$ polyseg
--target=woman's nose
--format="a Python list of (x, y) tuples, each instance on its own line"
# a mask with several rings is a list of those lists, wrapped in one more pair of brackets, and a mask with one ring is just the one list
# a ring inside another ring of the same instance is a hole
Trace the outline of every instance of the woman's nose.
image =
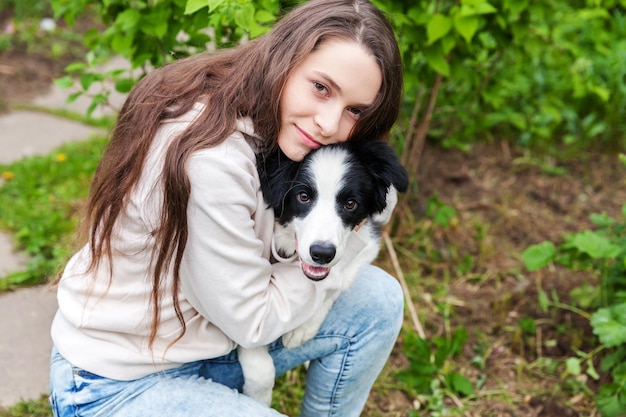
[(336, 136), (340, 128), (341, 117), (342, 111), (341, 109), (334, 108), (334, 106), (325, 106), (318, 111), (315, 117), (315, 123), (319, 130), (321, 135), (325, 138), (331, 138), (334, 136)]

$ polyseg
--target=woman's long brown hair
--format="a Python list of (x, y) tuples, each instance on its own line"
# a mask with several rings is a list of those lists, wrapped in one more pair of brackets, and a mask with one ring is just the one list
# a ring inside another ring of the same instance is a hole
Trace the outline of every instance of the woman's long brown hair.
[(89, 270), (94, 270), (104, 258), (111, 267), (113, 262), (112, 233), (117, 220), (124, 211), (128, 196), (140, 178), (148, 151), (161, 121), (184, 115), (197, 102), (206, 103), (205, 111), (179, 136), (171, 139), (161, 176), (163, 196), (160, 224), (152, 233), (156, 243), (152, 255), (152, 289), (150, 302), (152, 323), (149, 346), (155, 341), (160, 320), (160, 308), (164, 279), (171, 267), (174, 279), (170, 282), (175, 311), (181, 326), (180, 339), (186, 330), (178, 299), (180, 266), (188, 235), (187, 209), (191, 186), (186, 171), (186, 164), (191, 154), (198, 150), (219, 144), (233, 132), (238, 117), (248, 117), (252, 119), (256, 133), (265, 140), (268, 148), (276, 146), (280, 119), (279, 105), (281, 91), (290, 72), (326, 39), (338, 38), (356, 41), (372, 54), (381, 68), (383, 79), (380, 91), (373, 105), (362, 115), (351, 134), (353, 138), (381, 139), (387, 135), (399, 112), (402, 88), (402, 67), (398, 48), (391, 28), (379, 10), (366, 0), (314, 0), (296, 8), (288, 14), (266, 35), (236, 48), (211, 54), (204, 53), (172, 63), (151, 72), (134, 88), (122, 108), (110, 142), (95, 174), (87, 203), (83, 231), (89, 244), (91, 258)]

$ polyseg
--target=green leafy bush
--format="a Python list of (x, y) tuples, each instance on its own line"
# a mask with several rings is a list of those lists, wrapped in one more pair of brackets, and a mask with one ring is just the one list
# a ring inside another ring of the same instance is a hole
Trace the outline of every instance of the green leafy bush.
[[(530, 246), (522, 255), (522, 259), (529, 270), (538, 270), (554, 262), (573, 270), (586, 270), (598, 277), (598, 286), (588, 284), (572, 291), (572, 298), (579, 301), (580, 307), (591, 310), (590, 323), (600, 347), (597, 352), (604, 350), (606, 354), (601, 363), (601, 370), (611, 375), (612, 381), (601, 386), (596, 397), (596, 404), (603, 417), (614, 417), (626, 415), (626, 366), (624, 362), (626, 358), (626, 204), (621, 219), (614, 219), (605, 214), (594, 214), (590, 218), (595, 226), (595, 230), (586, 230), (566, 236), (563, 243), (557, 246), (550, 242), (545, 242)], [(545, 308), (550, 302), (544, 293), (542, 301), (540, 292), (540, 302)]]
[[(94, 28), (84, 34), (85, 44), (90, 50), (84, 62), (74, 63), (67, 68), (68, 76), (57, 81), (58, 85), (64, 88), (76, 87), (77, 91), (69, 97), (70, 102), (83, 94), (87, 94), (92, 84), (112, 81), (118, 92), (127, 93), (132, 87), (150, 68), (161, 66), (168, 62), (202, 51), (232, 46), (245, 38), (252, 38), (269, 31), (279, 11), (278, 0), (241, 1), (237, 0), (161, 0), (157, 2), (146, 0), (100, 0), (96, 1), (74, 0), (51, 0), (56, 18), (64, 18), (71, 26), (81, 14), (90, 13), (100, 18), (105, 29), (101, 30)], [(141, 69), (134, 72), (114, 69), (102, 74), (99, 66), (114, 54), (119, 55), (129, 60), (133, 69)], [(99, 105), (108, 103), (107, 91), (92, 96), (93, 104), (88, 110), (88, 115)]]
[(405, 389), (423, 402), (424, 408), (428, 410), (442, 410), (445, 396), (468, 396), (474, 394), (474, 389), (470, 380), (457, 371), (454, 365), (454, 358), (461, 353), (462, 348), (468, 337), (466, 328), (458, 328), (448, 337), (435, 337), (430, 340), (423, 339), (413, 333), (407, 333), (404, 342), (404, 351), (410, 362), (408, 368), (398, 372), (397, 377), (404, 385)]
[(377, 4), (387, 12), (395, 26), (405, 62), (407, 113), (413, 112), (407, 131), (413, 133), (399, 140), (416, 141), (405, 146), (405, 162), (418, 161), (425, 135), (447, 146), (466, 148), (477, 141), (504, 139), (552, 153), (564, 146), (579, 149), (592, 145), (620, 146), (624, 144), (626, 89), (626, 1), (556, 1), (482, 0), (398, 1), (376, 0)]
[[(503, 139), (551, 152), (566, 146), (576, 148), (600, 144), (615, 147), (623, 145), (626, 126), (626, 14), (626, 0), (527, 1), (511, 0), (373, 0), (387, 15), (394, 26), (404, 61), (406, 108), (397, 141), (409, 170), (415, 171), (426, 136), (445, 145), (466, 148), (477, 141)], [(247, 38), (253, 38), (266, 32), (278, 17), (299, 0), (96, 0), (50, 0), (56, 17), (63, 17), (70, 24), (87, 11), (102, 19), (104, 30), (88, 30), (85, 42), (90, 51), (84, 63), (70, 66), (70, 75), (59, 84), (70, 88), (78, 77), (77, 94), (86, 92), (93, 83), (113, 78), (119, 91), (127, 92), (141, 75), (150, 68), (203, 50), (231, 46)], [(123, 70), (100, 75), (97, 65), (112, 54), (124, 56), (139, 72), (131, 76)], [(106, 103), (106, 95), (94, 96), (94, 105)]]

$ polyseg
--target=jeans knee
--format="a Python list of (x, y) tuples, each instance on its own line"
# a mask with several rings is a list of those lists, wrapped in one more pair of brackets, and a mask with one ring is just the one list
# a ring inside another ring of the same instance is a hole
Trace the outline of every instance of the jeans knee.
[(380, 310), (385, 310), (386, 319), (389, 324), (394, 324), (393, 328), (396, 334), (400, 331), (404, 317), (404, 297), (401, 285), (399, 283), (394, 277), (387, 275), (386, 281), (386, 285), (384, 289), (384, 298), (383, 302), (386, 308)]
[(404, 316), (404, 297), (402, 289), (397, 279), (378, 267), (368, 266), (364, 276), (370, 285), (367, 303), (369, 310), (375, 313), (370, 318), (374, 319), (382, 328), (386, 328), (396, 337), (401, 328)]

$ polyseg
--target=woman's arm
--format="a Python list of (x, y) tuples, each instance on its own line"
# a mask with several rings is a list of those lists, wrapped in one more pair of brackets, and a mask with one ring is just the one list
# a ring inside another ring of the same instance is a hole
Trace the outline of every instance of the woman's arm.
[(341, 286), (341, 274), (339, 268), (324, 281), (312, 282), (301, 271), (299, 261), (271, 264), (269, 260), (269, 247), (273, 226), (273, 216), (261, 199), (254, 157), (244, 139), (232, 137), (223, 145), (199, 152), (189, 160), (188, 171), (192, 187), (188, 210), (189, 235), (181, 268), (181, 284), (184, 295), (199, 313), (222, 330), (232, 340), (245, 347), (267, 344), (306, 321), (331, 293)]

